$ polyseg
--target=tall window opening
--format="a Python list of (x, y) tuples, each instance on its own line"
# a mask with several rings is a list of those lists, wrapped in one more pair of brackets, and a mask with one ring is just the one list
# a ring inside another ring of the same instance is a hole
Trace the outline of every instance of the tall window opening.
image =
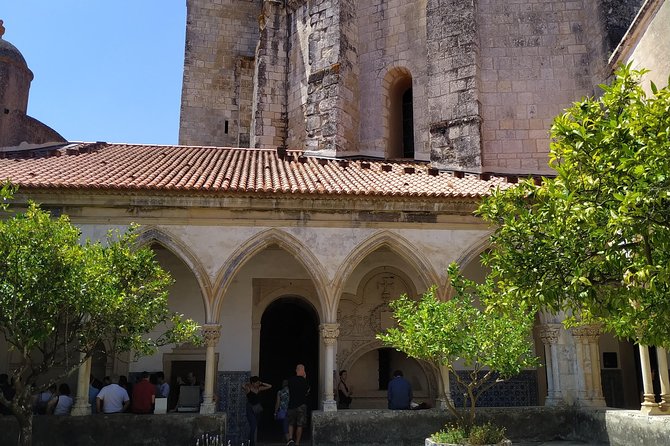
[(402, 94), (402, 120), (403, 142), (403, 158), (413, 158), (414, 156), (413, 108), (412, 90), (411, 86)]
[(389, 135), (387, 155), (390, 158), (414, 158), (414, 137), (413, 104), (412, 79), (409, 73), (403, 69), (397, 69), (391, 73), (392, 78), (389, 90), (389, 119), (388, 123)]

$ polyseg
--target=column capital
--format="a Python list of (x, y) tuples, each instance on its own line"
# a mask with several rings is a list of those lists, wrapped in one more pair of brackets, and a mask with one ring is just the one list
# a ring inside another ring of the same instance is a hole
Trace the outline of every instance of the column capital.
[(539, 336), (542, 342), (546, 345), (557, 344), (559, 336), (561, 325), (559, 324), (543, 324), (539, 326)]
[(600, 324), (591, 324), (589, 325), (585, 325), (574, 327), (570, 329), (572, 336), (579, 340), (589, 342), (593, 342), (597, 341), (602, 331)]
[(221, 331), (221, 324), (204, 324), (202, 327), (202, 333), (205, 343), (207, 347), (213, 347), (217, 344), (220, 337)]
[(330, 345), (334, 345), (340, 333), (339, 328), (340, 325), (337, 323), (324, 323), (319, 326), (320, 332), (325, 344)]

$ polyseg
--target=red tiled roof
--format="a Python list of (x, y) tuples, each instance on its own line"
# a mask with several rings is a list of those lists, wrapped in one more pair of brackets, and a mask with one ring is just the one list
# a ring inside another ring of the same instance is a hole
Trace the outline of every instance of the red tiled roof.
[(96, 143), (92, 144), (73, 144), (56, 148), (0, 153), (0, 179), (7, 179), (25, 189), (59, 189), (133, 191), (173, 191), (185, 193), (260, 193), (302, 195), (306, 194), (420, 197), (478, 197), (488, 194), (492, 188), (509, 186), (504, 177), (494, 177), (485, 181), (474, 175), (465, 175), (462, 179), (446, 172), (440, 172), (423, 163), (370, 160), (340, 160), (306, 157), (297, 151), (289, 151), (283, 157), (275, 150), (207, 147), (139, 145)]

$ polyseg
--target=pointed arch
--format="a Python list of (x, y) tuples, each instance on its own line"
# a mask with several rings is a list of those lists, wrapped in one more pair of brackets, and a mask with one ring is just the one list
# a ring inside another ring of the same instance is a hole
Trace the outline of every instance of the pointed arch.
[(311, 250), (295, 237), (285, 231), (276, 228), (272, 228), (258, 233), (241, 245), (231, 254), (217, 274), (214, 286), (216, 291), (212, 308), (214, 312), (213, 316), (218, 320), (224, 297), (232, 280), (246, 263), (258, 253), (270, 246), (275, 244), (289, 253), (300, 263), (307, 272), (315, 287), (319, 303), (326, 318), (329, 316), (327, 312), (329, 297), (326, 285), (326, 271)]
[(206, 322), (210, 322), (213, 320), (211, 310), (211, 300), (210, 298), (212, 289), (210, 280), (205, 269), (188, 247), (172, 234), (164, 230), (154, 226), (148, 226), (140, 228), (136, 242), (138, 246), (149, 246), (153, 243), (159, 244), (167, 249), (184, 263), (194, 275), (199, 286), (205, 310)]
[[(483, 236), (474, 243), (466, 250), (461, 254), (455, 262), (458, 264), (461, 270), (471, 262), (478, 258), (480, 255), (490, 247), (490, 238), (491, 234), (490, 233)], [(441, 287), (444, 291), (442, 298), (450, 298), (453, 292), (448, 275)]]
[[(361, 344), (349, 351), (338, 353), (335, 365), (338, 370), (351, 370), (356, 362), (364, 355), (372, 351), (378, 350), (382, 348), (386, 348), (390, 347), (376, 339)], [(419, 359), (409, 357), (407, 358), (416, 361), (426, 378), (428, 386), (427, 392), (430, 397), (437, 397), (438, 385), (440, 379), (439, 370), (432, 364), (426, 361)]]
[(367, 257), (379, 248), (386, 247), (398, 255), (413, 268), (423, 283), (424, 288), (426, 289), (441, 282), (440, 277), (436, 272), (431, 263), (417, 250), (416, 246), (403, 237), (397, 234), (387, 230), (383, 230), (376, 233), (362, 243), (344, 259), (339, 268), (332, 283), (331, 289), (334, 297), (332, 314), (337, 314), (337, 309), (344, 285), (358, 265)]

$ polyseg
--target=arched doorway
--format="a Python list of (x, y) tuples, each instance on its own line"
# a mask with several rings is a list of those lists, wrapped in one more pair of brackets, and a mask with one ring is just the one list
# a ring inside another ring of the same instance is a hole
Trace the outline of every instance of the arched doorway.
[[(296, 296), (281, 297), (268, 306), (261, 319), (260, 342), (259, 373), (262, 380), (271, 384), (274, 387), (263, 395), (263, 407), (268, 408), (274, 408), (274, 399), (283, 379), (287, 379), (295, 374), (296, 365), (300, 363), (305, 365), (308, 380), (311, 390), (308, 402), (311, 411), (318, 408), (319, 379), (319, 320), (317, 312), (306, 300)], [(262, 418), (259, 428), (259, 437), (275, 438), (280, 429), (278, 424), (272, 418), (272, 410), (267, 410), (262, 414)]]

